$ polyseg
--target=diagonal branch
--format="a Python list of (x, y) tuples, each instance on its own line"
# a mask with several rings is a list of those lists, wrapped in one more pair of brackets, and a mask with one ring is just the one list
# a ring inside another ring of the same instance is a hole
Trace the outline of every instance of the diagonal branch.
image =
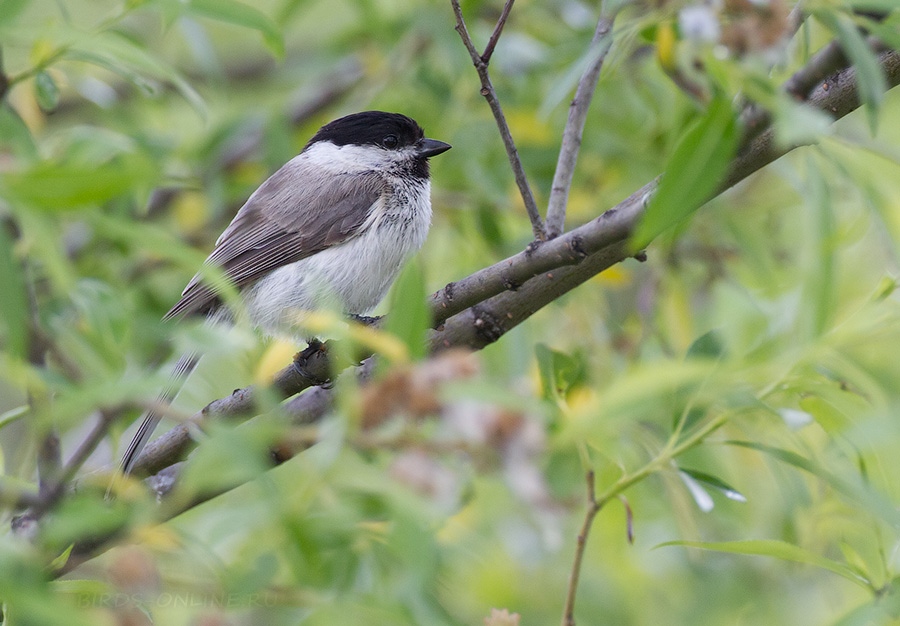
[(507, 0), (503, 8), (500, 16), (493, 32), (489, 39), (484, 52), (481, 56), (481, 60), (486, 64), (488, 64), (510, 13), (514, 0)]
[(577, 86), (575, 96), (571, 102), (550, 194), (546, 218), (547, 237), (552, 239), (563, 232), (565, 222), (567, 203), (588, 112), (604, 61), (612, 43), (610, 34), (616, 13), (608, 16), (604, 13), (599, 20), (590, 48), (592, 60), (585, 69)]
[(456, 29), (468, 51), (482, 83), (481, 95), (487, 100), (495, 119), (502, 139), (521, 195), (536, 239), (542, 241), (546, 239), (545, 229), (520, 159), (506, 119), (489, 76), (488, 63), (510, 11), (514, 0), (508, 0), (483, 55), (478, 52), (467, 29), (458, 0), (451, 0), (457, 23)]
[[(431, 336), (430, 345), (432, 352), (458, 345), (478, 350), (493, 342), (543, 307), (607, 268), (627, 258), (631, 253), (625, 240), (643, 212), (644, 200), (655, 187), (655, 180), (593, 221), (537, 248), (533, 253), (539, 258), (540, 249), (574, 243), (572, 237), (596, 231), (617, 233), (608, 236), (610, 243), (595, 251), (584, 253), (576, 264), (542, 272), (514, 291), (501, 285), (499, 292), (451, 317)], [(827, 88), (820, 86), (811, 93), (807, 103), (840, 119), (861, 105), (854, 67), (840, 71), (831, 77)], [(729, 175), (720, 187), (719, 194), (793, 149), (775, 144), (774, 133), (770, 130), (758, 136), (733, 162)], [(246, 402), (246, 395), (255, 393), (253, 386), (210, 404), (201, 414), (207, 418), (239, 411), (247, 418), (254, 404)], [(273, 386), (284, 396), (293, 395), (312, 384), (309, 378), (301, 376), (296, 368), (290, 367), (280, 372)], [(181, 460), (191, 446), (187, 429), (179, 427), (159, 439), (169, 442), (158, 447), (179, 450), (165, 466)], [(288, 404), (290, 412), (299, 414), (320, 404), (327, 405), (329, 390), (319, 390), (313, 394), (303, 394)], [(890, 87), (900, 85), (900, 53), (888, 52), (880, 55), (879, 61)], [(116, 536), (114, 532), (74, 548), (72, 558), (85, 559), (107, 548)], [(323, 362), (304, 363), (303, 371), (318, 377), (327, 356), (316, 354)], [(306, 419), (315, 419), (322, 414), (315, 409), (306, 412)], [(526, 265), (530, 262), (527, 255), (515, 263)], [(158, 458), (163, 458), (165, 450), (159, 450)], [(598, 235), (596, 241), (602, 241), (604, 236)], [(482, 289), (478, 283), (471, 288)]]
[[(834, 40), (824, 46), (809, 59), (807, 63), (787, 80), (782, 87), (783, 92), (798, 102), (806, 101), (814, 89), (821, 84), (834, 74), (847, 67), (850, 63), (839, 41)], [(752, 104), (741, 113), (740, 121), (743, 129), (742, 146), (746, 146), (749, 142), (768, 127), (771, 122), (770, 111)], [(881, 41), (874, 37), (868, 37), (867, 42), (874, 53), (881, 53), (889, 50)]]
[[(428, 303), (439, 328), (430, 339), (432, 351), (457, 346), (480, 349), (493, 342), (541, 308), (596, 274), (629, 257), (625, 241), (643, 213), (645, 201), (657, 187), (655, 179), (600, 216), (566, 234), (528, 249), (445, 287), (431, 296)], [(148, 445), (135, 467), (139, 474), (153, 473), (184, 458), (194, 445), (189, 424), (181, 424)], [(855, 68), (848, 68), (833, 76), (827, 89), (819, 86), (810, 97), (808, 104), (839, 118), (860, 107)], [(776, 145), (770, 131), (759, 136), (733, 161), (731, 171), (716, 193), (721, 193), (792, 149)], [(193, 421), (238, 415), (249, 418), (255, 405), (255, 388), (250, 386), (211, 404), (194, 416)], [(272, 387), (283, 397), (294, 395), (314, 384), (290, 366), (276, 374)], [(900, 53), (882, 53), (880, 60), (890, 86), (900, 85)], [(301, 369), (309, 374), (327, 379), (330, 366), (325, 352), (320, 352)], [(297, 399), (297, 408), (302, 411), (303, 397)]]
[[(533, 254), (543, 269), (549, 261), (542, 254), (544, 248), (561, 254), (562, 262), (554, 269), (543, 271), (514, 290), (507, 286), (490, 297), (446, 320), (440, 331), (432, 337), (432, 347), (463, 346), (480, 349), (493, 342), (541, 308), (600, 272), (634, 254), (626, 244), (627, 238), (643, 214), (646, 200), (657, 187), (655, 179), (594, 220), (560, 237), (540, 245)], [(832, 76), (826, 86), (820, 86), (812, 92), (807, 104), (832, 116), (836, 121), (861, 106), (855, 68), (849, 67)], [(717, 195), (799, 146), (782, 146), (777, 144), (771, 129), (755, 138), (732, 162), (730, 172), (713, 195)], [(525, 273), (524, 268), (530, 266), (526, 251), (494, 266), (478, 280), (467, 284), (468, 278), (455, 284), (483, 293), (491, 293), (512, 271)], [(896, 87), (900, 82), (900, 52), (886, 52), (879, 55), (879, 63), (883, 70), (889, 87)], [(580, 261), (571, 261), (561, 252), (567, 248), (584, 253)], [(471, 299), (470, 293), (463, 289), (458, 299)]]
[(28, 513), (31, 518), (37, 520), (53, 508), (64, 495), (78, 472), (106, 435), (110, 427), (121, 415), (127, 407), (122, 405), (111, 409), (101, 409), (98, 421), (87, 437), (79, 446), (69, 461), (59, 472), (58, 479), (44, 491)]

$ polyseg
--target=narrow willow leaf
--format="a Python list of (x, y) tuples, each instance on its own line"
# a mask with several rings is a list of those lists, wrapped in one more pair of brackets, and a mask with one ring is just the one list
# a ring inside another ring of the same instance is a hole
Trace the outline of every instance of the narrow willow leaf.
[(136, 156), (117, 159), (101, 165), (81, 164), (61, 164), (48, 161), (42, 162), (27, 170), (0, 176), (0, 185), (10, 199), (31, 207), (54, 211), (70, 210), (103, 203), (113, 198), (145, 186), (156, 177), (155, 167), (150, 161)]
[(695, 358), (710, 358), (714, 359), (723, 355), (725, 347), (718, 333), (715, 329), (707, 332), (702, 335), (695, 340), (688, 349), (686, 355), (686, 359)]
[(689, 473), (681, 471), (678, 475), (684, 483), (699, 509), (705, 513), (712, 511), (714, 507), (714, 502), (709, 494)]
[(843, 564), (824, 557), (795, 545), (780, 540), (750, 540), (746, 541), (722, 542), (706, 542), (674, 541), (664, 543), (654, 547), (681, 546), (713, 551), (750, 555), (767, 556), (786, 561), (798, 562), (815, 566), (835, 573), (867, 589), (871, 589), (871, 584), (867, 579), (859, 575), (850, 568)]
[(17, 156), (30, 162), (38, 159), (38, 152), (33, 138), (29, 130), (17, 112), (12, 109), (6, 102), (0, 102), (0, 135), (3, 139), (4, 150), (10, 150)]
[(727, 483), (716, 476), (700, 471), (683, 468), (679, 468), (679, 471), (688, 475), (695, 480), (712, 487), (719, 491), (726, 497), (732, 500), (743, 503), (747, 502), (746, 497)]
[(896, 620), (900, 617), (900, 577), (895, 577), (882, 587), (872, 600), (861, 605), (846, 614), (831, 626), (867, 626), (896, 624)]
[(69, 546), (60, 554), (50, 562), (49, 566), (48, 566), (51, 571), (59, 569), (66, 565), (72, 550), (74, 548), (74, 544), (69, 544)]
[(545, 344), (540, 343), (535, 346), (535, 354), (538, 364), (544, 397), (548, 399), (559, 399), (565, 396), (572, 387), (584, 381), (586, 366), (580, 354), (571, 355), (552, 349)]
[(0, 414), (0, 429), (1, 429), (10, 424), (18, 421), (29, 414), (30, 407), (27, 405), (21, 405)]
[(39, 106), (44, 112), (53, 112), (59, 104), (59, 90), (53, 77), (47, 71), (41, 71), (35, 77), (34, 82), (36, 99)]
[(814, 218), (814, 227), (806, 234), (816, 255), (815, 272), (808, 282), (810, 295), (806, 300), (812, 304), (809, 308), (812, 330), (815, 336), (820, 336), (828, 329), (836, 308), (836, 272), (835, 245), (837, 224), (830, 186), (822, 171), (822, 167), (812, 158), (808, 158), (806, 169), (807, 183), (805, 187), (807, 199)]
[(753, 449), (768, 455), (778, 460), (803, 470), (819, 478), (827, 483), (836, 491), (850, 500), (862, 505), (873, 514), (877, 515), (896, 528), (900, 528), (900, 512), (880, 494), (874, 491), (866, 484), (860, 481), (851, 481), (838, 476), (809, 459), (789, 450), (750, 441), (743, 441), (729, 440), (726, 444)]
[(537, 362), (539, 376), (544, 397), (550, 399), (558, 397), (558, 392), (554, 367), (553, 351), (545, 344), (539, 343), (535, 345), (535, 355)]
[(392, 288), (390, 314), (387, 318), (385, 329), (402, 340), (408, 348), (408, 354), (414, 359), (420, 359), (426, 355), (425, 339), (431, 320), (427, 304), (427, 295), (424, 276), (420, 263), (414, 259), (403, 270)]
[(66, 54), (66, 57), (93, 63), (119, 75), (144, 90), (153, 89), (148, 79), (166, 82), (172, 85), (202, 118), (206, 118), (208, 114), (205, 102), (193, 88), (176, 70), (144, 48), (141, 44), (112, 31), (107, 31), (93, 37), (75, 42)]
[(877, 129), (878, 115), (888, 85), (884, 74), (876, 56), (852, 20), (848, 16), (828, 11), (816, 11), (815, 16), (820, 22), (835, 34), (855, 68), (861, 101), (866, 105), (866, 112), (871, 132), (874, 136)]
[(727, 173), (730, 161), (736, 150), (739, 136), (737, 123), (729, 100), (723, 96), (718, 96), (710, 103), (706, 115), (684, 135), (670, 158), (658, 189), (652, 198), (631, 240), (632, 249), (637, 250), (644, 248), (658, 235), (685, 221), (704, 203), (708, 200)]
[(282, 34), (273, 21), (266, 15), (252, 6), (233, 0), (190, 0), (187, 4), (189, 11), (193, 14), (257, 30), (262, 34), (265, 42), (272, 52), (280, 58), (284, 58), (284, 42)]

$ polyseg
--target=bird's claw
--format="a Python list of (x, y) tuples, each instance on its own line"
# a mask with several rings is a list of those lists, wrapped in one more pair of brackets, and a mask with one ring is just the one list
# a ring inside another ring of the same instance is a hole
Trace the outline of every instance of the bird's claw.
[(306, 369), (306, 364), (310, 358), (320, 352), (324, 352), (324, 345), (320, 340), (313, 339), (308, 342), (307, 348), (295, 355), (293, 362), (293, 368), (300, 376), (309, 381), (315, 386), (319, 386), (327, 389), (333, 387), (334, 384), (330, 377), (323, 378), (312, 373)]

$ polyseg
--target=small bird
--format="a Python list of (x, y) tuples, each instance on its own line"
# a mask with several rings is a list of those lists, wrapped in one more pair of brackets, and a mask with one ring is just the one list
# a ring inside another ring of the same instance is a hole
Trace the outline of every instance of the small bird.
[[(342, 117), (321, 127), (298, 155), (267, 179), (249, 198), (219, 238), (206, 263), (219, 267), (238, 290), (251, 322), (268, 335), (291, 335), (298, 312), (337, 307), (352, 317), (367, 314), (382, 300), (403, 265), (425, 242), (431, 219), (429, 158), (451, 149), (449, 144), (425, 137), (422, 128), (411, 118), (395, 113), (368, 111)], [(229, 317), (218, 292), (197, 273), (164, 319), (200, 314), (215, 320)], [(122, 458), (122, 472), (129, 473), (161, 417), (152, 411), (147, 414)], [(188, 354), (179, 359), (171, 384), (162, 392), (160, 400), (167, 404), (198, 361), (196, 355)]]

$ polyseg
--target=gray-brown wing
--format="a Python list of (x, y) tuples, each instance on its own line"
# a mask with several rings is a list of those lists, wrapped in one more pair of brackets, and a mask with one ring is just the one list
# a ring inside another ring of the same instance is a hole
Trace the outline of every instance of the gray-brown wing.
[[(220, 266), (230, 281), (238, 288), (247, 286), (274, 269), (295, 262), (355, 236), (374, 208), (383, 191), (383, 181), (375, 174), (337, 175), (326, 185), (316, 178), (299, 157), (285, 165), (257, 189), (216, 242), (216, 247), (205, 263)], [(188, 284), (178, 302), (166, 315), (165, 319), (196, 313), (206, 313), (218, 305), (218, 295), (215, 289), (203, 282), (202, 276), (199, 272)]]

